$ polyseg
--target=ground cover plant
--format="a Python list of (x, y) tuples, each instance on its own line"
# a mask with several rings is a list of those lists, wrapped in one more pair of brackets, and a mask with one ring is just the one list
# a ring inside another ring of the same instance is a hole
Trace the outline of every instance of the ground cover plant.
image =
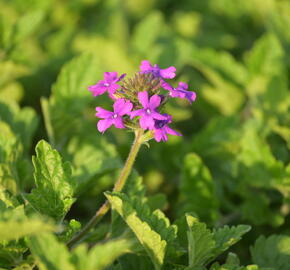
[(290, 2), (286, 0), (206, 0), (202, 1), (180, 0), (71, 0), (0, 0), (0, 269), (29, 270), (124, 270), (131, 269), (152, 270), (290, 270), (290, 97), (289, 93), (290, 19)]

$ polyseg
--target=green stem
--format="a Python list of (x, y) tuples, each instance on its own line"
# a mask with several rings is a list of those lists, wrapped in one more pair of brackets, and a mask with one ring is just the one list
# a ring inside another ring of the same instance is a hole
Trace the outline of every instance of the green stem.
[[(124, 186), (131, 171), (137, 155), (140, 148), (143, 142), (143, 135), (144, 131), (140, 129), (135, 132), (135, 138), (128, 156), (124, 166), (121, 172), (119, 177), (114, 186), (113, 191), (121, 191)], [(95, 214), (79, 233), (76, 235), (67, 243), (68, 247), (71, 247), (78, 242), (102, 219), (109, 210), (110, 209), (110, 205), (108, 201), (106, 201), (98, 210)]]

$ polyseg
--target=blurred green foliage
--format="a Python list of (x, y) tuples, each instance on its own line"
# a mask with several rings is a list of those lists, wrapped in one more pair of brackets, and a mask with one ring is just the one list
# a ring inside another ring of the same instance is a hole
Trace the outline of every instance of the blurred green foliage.
[[(150, 225), (153, 230), (146, 233), (153, 235), (160, 231), (158, 223), (152, 225), (147, 215), (159, 208), (167, 214), (168, 220), (159, 213), (160, 222), (170, 228), (169, 222), (178, 224), (178, 239), (182, 244), (175, 247), (176, 253), (168, 251), (164, 242), (167, 238), (145, 244), (149, 255), (158, 266), (169, 255), (164, 269), (204, 269), (205, 265), (194, 266), (195, 255), (185, 253), (186, 229), (190, 239), (196, 233), (190, 224), (196, 215), (201, 222), (194, 227), (204, 232), (202, 239), (215, 235), (205, 227), (213, 228), (225, 225), (249, 224), (253, 228), (233, 250), (239, 257), (232, 253), (218, 257), (217, 261), (208, 267), (213, 270), (289, 269), (290, 203), (290, 98), (289, 91), (290, 65), (290, 0), (284, 0), (158, 0), (0, 0), (0, 200), (0, 227), (8, 226), (14, 238), (0, 239), (0, 267), (7, 269), (30, 270), (37, 263), (39, 269), (103, 269), (128, 250), (130, 254), (120, 257), (117, 264), (105, 269), (152, 269), (152, 265), (130, 232), (127, 236), (125, 222), (133, 230), (140, 241), (144, 235), (124, 218), (125, 214), (117, 208), (124, 221), (113, 211), (111, 228), (108, 219), (91, 234), (86, 242), (93, 244), (109, 235), (122, 236), (125, 240), (113, 240), (98, 245), (88, 251), (84, 243), (71, 253), (51, 234), (39, 234), (40, 226), (45, 231), (56, 231), (59, 239), (66, 239), (79, 229), (79, 223), (70, 219), (74, 218), (84, 224), (105, 199), (102, 192), (111, 188), (127, 153), (133, 136), (129, 133), (113, 129), (104, 136), (97, 132), (94, 107), (108, 104), (106, 98), (93, 99), (86, 87), (97, 82), (105, 71), (115, 71), (133, 74), (142, 59), (147, 59), (164, 67), (171, 65), (177, 66), (176, 84), (179, 80), (189, 81), (190, 89), (197, 92), (197, 101), (191, 106), (177, 99), (165, 109), (173, 115), (175, 126), (185, 136), (171, 139), (166, 143), (150, 143), (150, 148), (142, 148), (135, 167), (143, 178), (147, 191), (147, 198), (137, 173), (133, 175), (125, 193), (146, 203), (148, 213), (144, 215), (122, 194), (114, 195), (115, 203), (128, 204), (137, 213), (136, 222), (143, 218), (144, 228)], [(214, 244), (209, 243), (200, 253), (210, 257)], [(31, 157), (40, 138), (49, 141), (50, 145), (42, 141), (37, 145), (33, 168)], [(108, 250), (98, 261), (94, 258), (104, 249)], [(191, 221), (185, 220), (184, 213), (192, 212)], [(44, 150), (49, 152), (47, 159), (40, 161)], [(50, 217), (46, 224), (40, 213)], [(156, 242), (160, 244), (161, 250), (155, 253)], [(24, 230), (16, 235), (16, 226)], [(192, 263), (186, 268), (188, 258), (189, 254)], [(46, 246), (51, 244), (51, 249), (45, 253)], [(60, 222), (63, 228), (55, 229)], [(34, 256), (29, 255), (28, 247)], [(257, 265), (242, 266), (252, 263)]]

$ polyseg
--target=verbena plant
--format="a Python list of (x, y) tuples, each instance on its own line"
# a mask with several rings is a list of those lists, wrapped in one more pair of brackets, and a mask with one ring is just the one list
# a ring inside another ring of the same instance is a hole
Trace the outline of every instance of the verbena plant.
[[(84, 227), (73, 218), (68, 222), (64, 219), (73, 203), (77, 204), (77, 195), (81, 186), (81, 180), (85, 175), (78, 179), (78, 173), (72, 173), (71, 163), (63, 161), (57, 150), (53, 149), (50, 144), (42, 140), (36, 145), (36, 154), (33, 158), (35, 188), (29, 193), (22, 193), (14, 198), (9, 190), (18, 189), (22, 179), (18, 172), (29, 165), (22, 160), (19, 138), (14, 137), (8, 124), (2, 123), (2, 140), (9, 139), (2, 151), (2, 158), (8, 158), (12, 161), (2, 168), (2, 173), (16, 173), (15, 185), (1, 190), (1, 221), (0, 225), (1, 249), (1, 266), (16, 269), (82, 269), (86, 270), (111, 269), (177, 269), (261, 269), (257, 265), (241, 266), (236, 254), (229, 253), (223, 266), (214, 260), (242, 238), (251, 228), (247, 225), (227, 226), (211, 229), (204, 223), (200, 221), (194, 213), (187, 213), (175, 221), (170, 221), (158, 207), (163, 203), (161, 198), (147, 197), (142, 179), (132, 172), (133, 165), (139, 150), (143, 144), (149, 146), (150, 139), (154, 139), (158, 142), (167, 141), (169, 135), (182, 135), (170, 127), (172, 116), (162, 112), (167, 103), (173, 98), (187, 99), (190, 103), (196, 99), (196, 92), (188, 91), (186, 83), (180, 82), (176, 88), (169, 84), (168, 79), (174, 78), (176, 69), (172, 67), (162, 69), (143, 60), (139, 71), (130, 78), (125, 78), (125, 74), (118, 76), (116, 72), (105, 72), (104, 79), (88, 88), (95, 97), (107, 93), (113, 103), (113, 112), (96, 106), (96, 116), (101, 119), (96, 126), (102, 134), (113, 124), (116, 128), (132, 130), (135, 138), (130, 151), (111, 192), (105, 191), (106, 200)], [(55, 136), (52, 131), (49, 113), (56, 101), (43, 99), (42, 104), (51, 141), (55, 142)], [(56, 85), (66, 83), (70, 86), (73, 82), (69, 81), (69, 73), (88, 56), (77, 59), (66, 67)], [(29, 110), (17, 124), (32, 126), (35, 116)], [(274, 238), (267, 240), (262, 238), (251, 251), (255, 257), (259, 245), (266, 241), (278, 241)], [(111, 207), (111, 219), (100, 223)], [(23, 112), (16, 111), (16, 115), (22, 116)], [(85, 155), (82, 162), (91, 157)], [(71, 146), (76, 152), (78, 147)], [(203, 177), (208, 177), (206, 170)], [(93, 159), (91, 165), (98, 161)], [(197, 163), (201, 161), (195, 158)], [(5, 180), (9, 183), (9, 177)]]
[[(0, 0), (0, 269), (119, 269), (214, 269), (225, 270), (264, 269), (289, 270), (290, 260), (289, 244), (290, 152), (289, 45), (290, 9), (289, 0), (206, 0), (202, 1), (106, 0)], [(163, 68), (144, 62), (137, 77), (107, 73), (105, 79), (87, 91), (88, 87), (100, 79), (105, 71), (117, 70), (133, 75), (141, 59), (147, 59)], [(125, 162), (136, 133), (138, 140), (134, 144), (141, 148), (133, 166)], [(193, 92), (187, 92), (185, 83), (168, 85), (170, 79), (175, 73), (177, 80), (185, 81), (198, 93), (198, 100), (189, 106), (196, 96)], [(97, 105), (99, 119), (99, 133), (93, 111)], [(151, 107), (144, 110), (147, 98), (144, 92), (150, 90), (147, 97)], [(146, 117), (147, 109), (156, 113), (154, 117)], [(105, 128), (110, 125), (126, 129), (111, 128), (104, 135)], [(98, 95), (104, 91), (110, 92), (93, 99), (92, 94)], [(164, 69), (173, 64), (177, 68)]]

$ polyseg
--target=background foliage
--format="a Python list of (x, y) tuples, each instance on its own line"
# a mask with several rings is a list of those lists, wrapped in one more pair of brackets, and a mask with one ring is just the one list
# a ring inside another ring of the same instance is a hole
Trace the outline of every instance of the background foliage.
[[(93, 269), (171, 269), (251, 270), (258, 269), (288, 270), (290, 263), (290, 100), (288, 79), (290, 75), (290, 2), (286, 0), (206, 0), (202, 1), (144, 0), (0, 0), (0, 246), (0, 269), (29, 270), (35, 268), (48, 270)], [(185, 136), (170, 139), (168, 143), (150, 143), (150, 148), (142, 147), (134, 172), (123, 194), (105, 193), (115, 210), (88, 237), (85, 242), (69, 252), (64, 243), (90, 218), (105, 199), (103, 192), (110, 189), (123, 163), (133, 137), (131, 133), (112, 129), (104, 137), (97, 132), (93, 107), (107, 102), (105, 98), (93, 99), (86, 87), (97, 82), (105, 71), (133, 73), (144, 58), (165, 67), (173, 64), (178, 69), (177, 80), (189, 81), (190, 88), (198, 93), (198, 100), (191, 106), (180, 100), (166, 109), (175, 117), (176, 128)], [(242, 237), (242, 241), (231, 247), (231, 253), (222, 253)]]

